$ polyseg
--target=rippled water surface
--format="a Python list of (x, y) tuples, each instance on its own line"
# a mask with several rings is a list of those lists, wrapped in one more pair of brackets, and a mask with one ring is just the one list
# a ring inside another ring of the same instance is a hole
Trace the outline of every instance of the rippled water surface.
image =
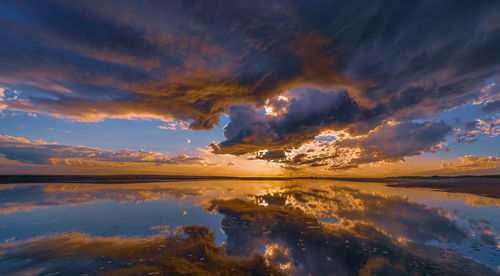
[(363, 275), (382, 274), (399, 275), (414, 274), (418, 275), (435, 274), (496, 275), (500, 272), (500, 200), (476, 195), (440, 192), (423, 189), (387, 187), (379, 183), (364, 183), (320, 180), (256, 181), (219, 180), (215, 181), (190, 181), (123, 184), (32, 184), (0, 185), (0, 275), (93, 275), (98, 274), (124, 275), (129, 274), (144, 275), (289, 275)]

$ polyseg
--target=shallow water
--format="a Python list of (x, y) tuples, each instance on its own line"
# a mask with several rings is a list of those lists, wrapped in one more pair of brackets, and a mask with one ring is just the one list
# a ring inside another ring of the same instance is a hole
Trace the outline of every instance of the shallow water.
[(155, 275), (190, 274), (252, 275), (259, 274), (327, 275), (386, 274), (432, 274), (497, 275), (500, 271), (500, 200), (475, 195), (434, 191), (423, 189), (388, 187), (379, 183), (363, 183), (323, 180), (257, 181), (219, 180), (215, 181), (189, 181), (124, 184), (26, 184), (0, 185), (0, 274), (24, 275), (137, 274)]

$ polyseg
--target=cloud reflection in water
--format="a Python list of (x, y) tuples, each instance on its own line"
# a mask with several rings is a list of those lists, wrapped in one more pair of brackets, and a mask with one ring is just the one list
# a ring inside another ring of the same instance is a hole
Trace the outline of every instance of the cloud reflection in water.
[[(19, 185), (4, 186), (0, 191), (2, 216), (15, 216), (37, 208), (44, 212), (51, 212), (51, 207), (64, 205), (95, 204), (104, 200), (123, 204), (127, 202), (134, 204), (147, 201), (160, 202), (178, 200), (176, 204), (201, 205), (208, 211), (220, 214), (213, 219), (220, 219), (208, 228), (200, 225), (201, 221), (188, 215), (185, 221), (193, 226), (170, 227), (159, 220), (146, 227), (164, 235), (134, 236), (125, 232), (115, 236), (103, 236), (87, 233), (46, 233), (32, 239), (9, 240), (0, 245), (0, 273), (19, 272), (20, 268), (42, 274), (58, 272), (68, 273), (113, 274), (131, 273), (140, 271), (163, 274), (213, 274), (219, 271), (226, 275), (285, 274), (344, 275), (449, 273), (468, 275), (494, 275), (495, 271), (485, 265), (495, 268), (499, 265), (487, 258), (495, 258), (499, 239), (497, 223), (470, 217), (466, 224), (459, 222), (457, 213), (447, 208), (431, 207), (399, 195), (395, 192), (376, 191), (332, 181), (318, 185), (310, 182), (244, 182), (236, 184), (232, 181), (196, 182), (88, 185), (81, 184)], [(481, 255), (473, 255), (473, 259), (463, 256), (464, 252), (453, 249), (471, 243), (481, 250)], [(218, 246), (215, 237), (217, 223), (226, 236), (226, 241)], [(442, 200), (454, 200), (442, 193), (428, 191), (427, 195), (439, 195)], [(135, 220), (134, 214), (130, 213), (130, 220)], [(164, 208), (173, 208), (165, 203)], [(465, 205), (465, 208), (479, 208)]]

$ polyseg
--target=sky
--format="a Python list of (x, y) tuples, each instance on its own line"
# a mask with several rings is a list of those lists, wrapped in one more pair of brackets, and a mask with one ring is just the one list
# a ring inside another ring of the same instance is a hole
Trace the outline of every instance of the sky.
[(500, 38), (500, 1), (372, 1), (107, 1), (7, 1), (0, 2), (0, 174), (149, 174), (272, 176), (335, 176), (368, 177), (424, 175), (500, 174)]

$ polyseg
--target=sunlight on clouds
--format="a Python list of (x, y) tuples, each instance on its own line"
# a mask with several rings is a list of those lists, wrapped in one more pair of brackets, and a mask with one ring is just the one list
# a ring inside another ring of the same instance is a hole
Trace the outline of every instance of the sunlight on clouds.
[(289, 99), (286, 95), (288, 91), (283, 94), (284, 95), (279, 95), (275, 97), (266, 100), (264, 106), (265, 111), (267, 116), (278, 116), (283, 114), (287, 112), (288, 105)]
[(497, 90), (495, 90), (496, 86), (496, 82), (494, 81), (488, 84), (482, 88), (480, 90), (481, 94), (479, 98), (473, 101), (473, 104), (476, 105), (482, 104), (493, 101), (497, 100), (500, 98), (500, 94), (497, 93)]
[(447, 170), (452, 170), (464, 172), (470, 171), (481, 170), (495, 169), (500, 167), (500, 158), (492, 156), (484, 157), (486, 156), (477, 156), (467, 155), (462, 157), (458, 157), (459, 162), (446, 162), (441, 164), (441, 168)]
[[(192, 173), (210, 175), (218, 174), (223, 175), (252, 175), (256, 172), (262, 176), (279, 174), (281, 170), (278, 165), (262, 161), (253, 162), (244, 156), (222, 155), (216, 155), (205, 149), (198, 149), (200, 156), (190, 156), (183, 154), (169, 156), (162, 153), (143, 150), (134, 151), (126, 149), (112, 151), (83, 146), (73, 146), (46, 142), (42, 140), (32, 140), (21, 137), (16, 137), (5, 135), (0, 135), (0, 155), (4, 156), (0, 160), (0, 172), (29, 171), (33, 173), (47, 172), (82, 173), (158, 173), (163, 174), (168, 173), (185, 174)], [(186, 143), (191, 142), (187, 138)]]
[(166, 122), (166, 125), (162, 125), (156, 126), (160, 129), (169, 130), (174, 130), (181, 129), (185, 130), (189, 129), (189, 123), (188, 123), (184, 121), (173, 120), (171, 121)]
[(477, 120), (479, 124), (478, 128), (482, 133), (490, 136), (491, 137), (495, 137), (499, 135), (500, 135), (500, 116), (496, 116), (483, 120), (479, 119)]
[[(499, 137), (500, 120), (496, 114), (500, 106), (497, 80), (499, 76), (495, 57), (499, 56), (496, 17), (497, 3), (472, 6), (466, 3), (454, 4), (454, 8), (420, 2), (411, 5), (400, 3), (390, 6), (352, 2), (319, 3), (302, 6), (287, 2), (273, 5), (258, 3), (211, 4), (200, 2), (195, 12), (185, 5), (164, 6), (152, 3), (130, 12), (131, 3), (99, 4), (79, 3), (76, 8), (63, 2), (6, 3), (5, 8), (15, 14), (15, 19), (0, 13), (7, 27), (2, 37), (5, 43), (0, 45), (1, 65), (0, 111), (25, 112), (34, 120), (43, 121), (45, 116), (35, 118), (38, 113), (79, 122), (100, 122), (108, 118), (131, 120), (158, 120), (157, 128), (168, 131), (162, 134), (170, 135), (179, 130), (217, 130), (222, 114), (226, 114), (223, 138), (208, 145), (212, 153), (224, 155), (218, 164), (233, 164), (231, 171), (252, 158), (256, 168), (264, 168), (265, 174), (308, 174), (307, 170), (328, 174), (382, 165), (393, 166), (386, 171), (402, 168), (396, 163), (421, 154), (450, 150), (446, 142), (454, 134), (460, 147), (480, 142), (479, 136)], [(55, 148), (45, 147), (46, 161), (34, 160), (33, 154), (16, 154), (25, 163), (75, 167), (88, 167), (97, 162), (119, 163), (116, 153), (113, 161), (102, 156), (106, 150), (94, 150), (94, 156), (76, 157), (57, 156)], [(435, 120), (440, 114), (471, 103), (485, 105), (477, 108), (489, 116), (478, 118), (474, 128), (459, 131), (453, 119)], [(149, 153), (137, 153), (135, 157), (123, 152), (137, 162), (150, 162), (163, 169), (160, 164), (169, 162)], [(203, 141), (203, 132), (189, 136), (181, 148), (191, 152)], [(429, 17), (426, 9), (434, 9), (441, 17)], [(198, 166), (215, 166), (213, 162), (204, 160)], [(346, 11), (345, 17), (332, 16), (339, 11)], [(22, 95), (10, 97), (11, 91), (22, 91)], [(18, 133), (12, 125), (5, 134)], [(233, 160), (228, 155), (243, 156)], [(219, 20), (216, 28), (213, 17)], [(361, 15), (356, 10), (367, 11)]]
[(4, 95), (5, 89), (1, 87), (0, 88), (0, 112), (2, 112), (2, 110), (3, 110), (8, 106), (3, 103), (5, 95), (5, 93)]

